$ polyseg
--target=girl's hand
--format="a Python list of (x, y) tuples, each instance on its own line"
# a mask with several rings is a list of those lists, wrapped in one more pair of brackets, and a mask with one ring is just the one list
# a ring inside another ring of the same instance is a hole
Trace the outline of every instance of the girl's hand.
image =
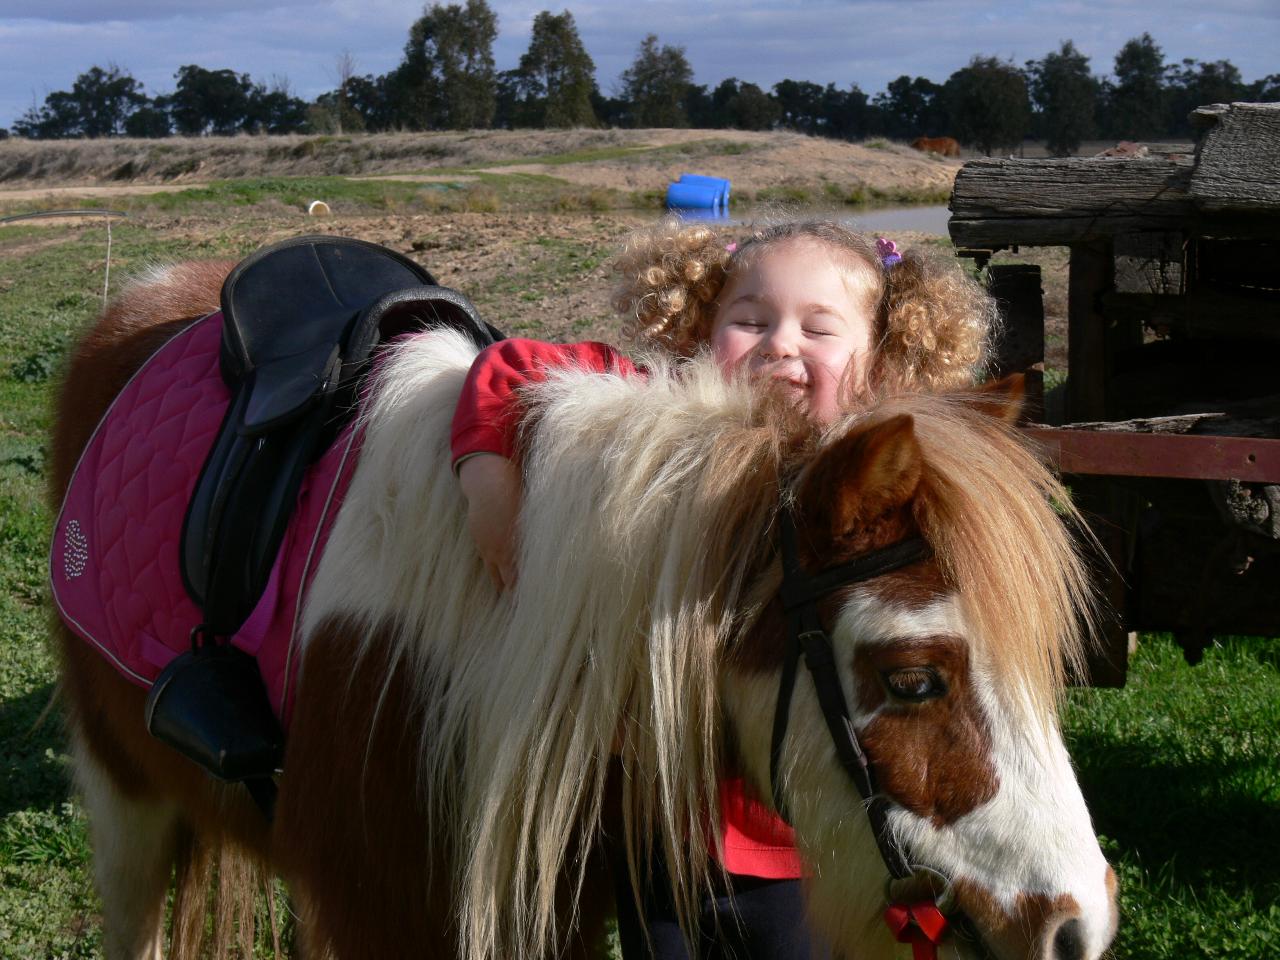
[(497, 454), (482, 453), (469, 457), (459, 468), (458, 476), (461, 488), (468, 505), (468, 530), (496, 588), (500, 591), (513, 587), (516, 581), (516, 551), (517, 523), (522, 497), (522, 484), (519, 469), (510, 460)]

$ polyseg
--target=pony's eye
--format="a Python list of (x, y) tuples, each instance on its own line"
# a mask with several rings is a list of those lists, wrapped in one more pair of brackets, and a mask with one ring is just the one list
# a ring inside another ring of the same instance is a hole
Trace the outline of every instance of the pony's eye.
[(933, 670), (928, 668), (907, 668), (887, 671), (882, 676), (890, 693), (897, 698), (910, 702), (921, 702), (943, 696), (947, 692), (945, 684)]

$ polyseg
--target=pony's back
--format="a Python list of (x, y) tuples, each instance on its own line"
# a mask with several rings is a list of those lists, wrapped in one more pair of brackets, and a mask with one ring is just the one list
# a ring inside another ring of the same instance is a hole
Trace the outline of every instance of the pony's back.
[(218, 309), (220, 286), (235, 262), (204, 261), (152, 268), (126, 286), (75, 345), (57, 395), (50, 492), (53, 509), (58, 509), (79, 454), (112, 400), (151, 354), (191, 320)]

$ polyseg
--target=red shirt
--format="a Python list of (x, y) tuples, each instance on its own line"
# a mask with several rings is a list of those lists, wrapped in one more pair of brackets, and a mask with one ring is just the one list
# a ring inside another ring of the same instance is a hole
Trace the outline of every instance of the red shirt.
[[(547, 368), (580, 367), (592, 371), (634, 375), (642, 375), (624, 354), (600, 342), (557, 344), (525, 339), (507, 339), (487, 347), (476, 358), (465, 381), (452, 422), (451, 443), (453, 464), (474, 453), (495, 453), (514, 460), (521, 409), (518, 392), (521, 387), (544, 379)], [(720, 783), (720, 806), (725, 869), (732, 873), (772, 879), (791, 879), (803, 876), (791, 828), (748, 790), (742, 778), (727, 778)]]

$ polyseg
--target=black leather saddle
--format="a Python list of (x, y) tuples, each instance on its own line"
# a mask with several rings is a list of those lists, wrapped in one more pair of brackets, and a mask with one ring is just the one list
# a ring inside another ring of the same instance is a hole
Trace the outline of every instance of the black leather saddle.
[(460, 329), (482, 347), (503, 337), (481, 319), (466, 296), (438, 285), (429, 272), (398, 253), (365, 241), (323, 236), (303, 236), (266, 247), (241, 262), (226, 279), (221, 294), (223, 324), (219, 369), (233, 396), (195, 487), (180, 538), (180, 563), (184, 584), (205, 618), (192, 632), (192, 652), (173, 661), (153, 686), (146, 705), (148, 729), (223, 780), (252, 780), (270, 776), (278, 767), (284, 742), (253, 659), (222, 642), (238, 630), (262, 596), (306, 470), (354, 415), (360, 387), (377, 345), (401, 334), (442, 326)]

